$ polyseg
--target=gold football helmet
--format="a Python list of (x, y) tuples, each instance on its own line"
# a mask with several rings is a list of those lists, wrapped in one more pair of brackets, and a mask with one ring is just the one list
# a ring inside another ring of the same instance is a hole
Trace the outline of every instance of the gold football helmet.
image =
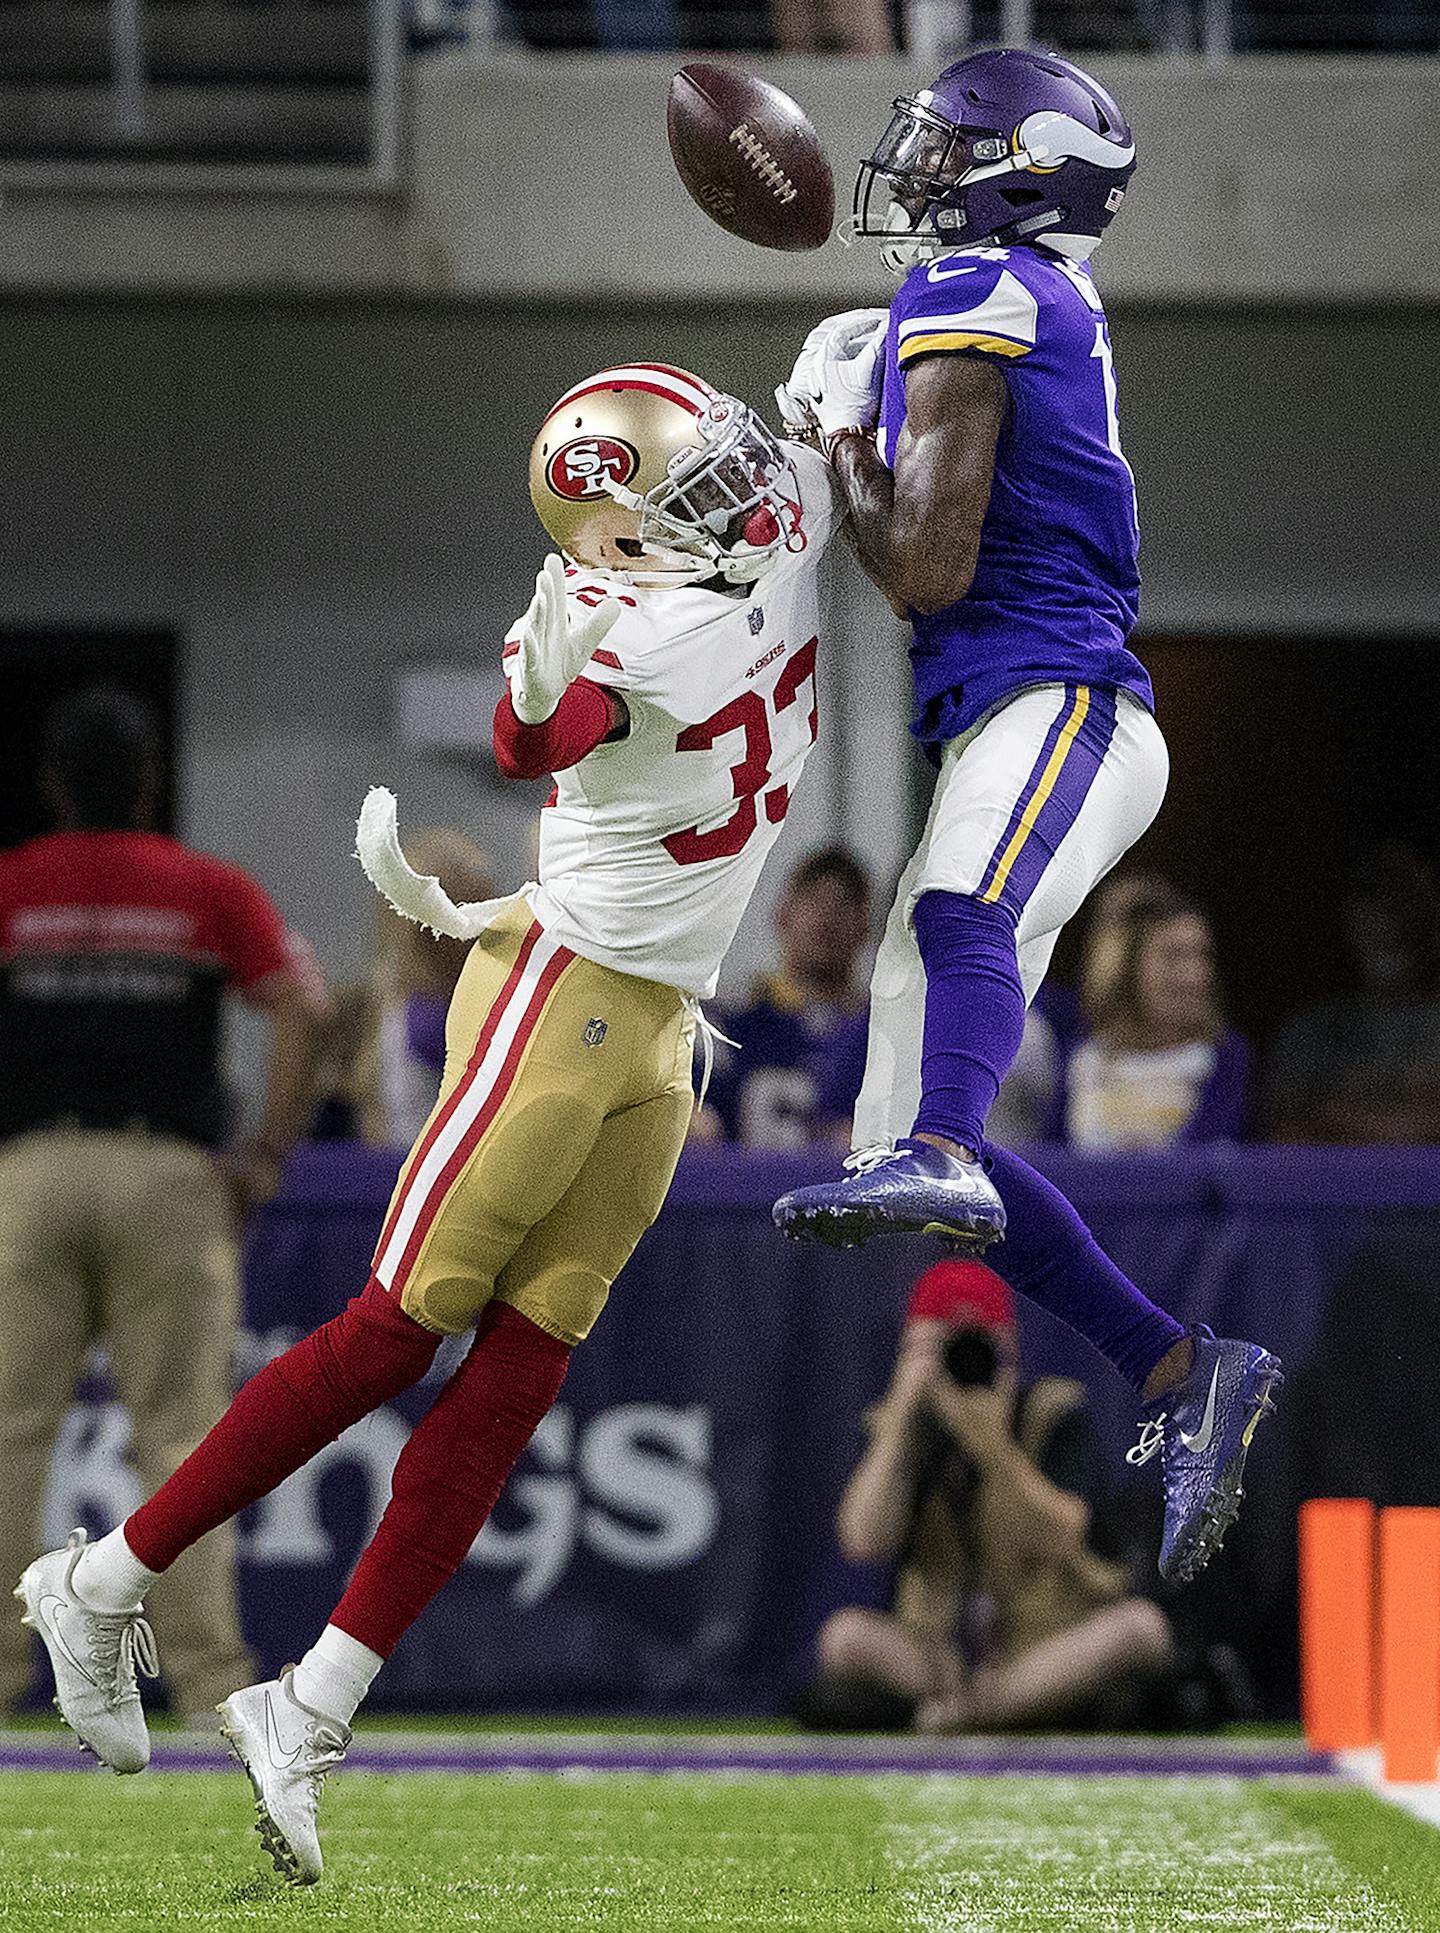
[(632, 364), (604, 370), (571, 389), (551, 408), (532, 446), (529, 476), (534, 508), (557, 547), (576, 562), (645, 586), (675, 585), (718, 577), (735, 584), (754, 581), (775, 554), (799, 538), (799, 489), (781, 444), (747, 406), (681, 369), (659, 364)]

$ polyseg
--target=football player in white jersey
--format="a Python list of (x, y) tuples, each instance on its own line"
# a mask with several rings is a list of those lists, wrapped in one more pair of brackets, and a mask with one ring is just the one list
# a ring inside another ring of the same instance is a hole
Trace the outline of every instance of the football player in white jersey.
[(264, 1368), (168, 1482), (117, 1529), (91, 1545), (82, 1531), (29, 1566), (16, 1593), (50, 1653), (61, 1713), (91, 1751), (118, 1772), (141, 1770), (150, 1750), (135, 1674), (157, 1665), (141, 1602), (148, 1584), (200, 1535), (264, 1495), (349, 1426), (423, 1377), (444, 1335), (473, 1331), (471, 1347), (401, 1452), (387, 1509), (327, 1627), (294, 1670), (237, 1692), (220, 1707), (225, 1732), (254, 1786), (262, 1838), (280, 1873), (299, 1884), (321, 1876), (315, 1808), (325, 1774), (344, 1757), (354, 1713), (387, 1654), (470, 1550), (512, 1466), (557, 1395), (573, 1348), (591, 1329), (613, 1281), (664, 1200), (692, 1113), (691, 1066), (699, 997), (711, 991), (816, 732), (817, 567), (836, 518), (827, 465), (813, 451), (777, 442), (747, 407), (681, 370), (649, 363), (608, 370), (567, 392), (542, 425), (531, 459), (532, 496), (547, 531), (569, 558), (547, 557), (531, 605), (504, 645), (509, 688), (495, 715), (495, 753), (507, 775), (556, 774), (556, 793), (542, 820), (540, 881), (507, 900), (460, 908), (403, 862), (389, 793), (372, 792), (360, 822), (361, 859), (401, 911), (442, 931), (475, 938), (448, 1015), (446, 1068), (438, 1103), (402, 1170), (365, 1288), (342, 1313)]

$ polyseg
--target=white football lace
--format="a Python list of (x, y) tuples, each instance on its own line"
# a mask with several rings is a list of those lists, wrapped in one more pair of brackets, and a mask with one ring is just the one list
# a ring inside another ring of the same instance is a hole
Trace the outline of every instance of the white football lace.
[(154, 1680), (159, 1674), (158, 1652), (153, 1632), (147, 1621), (139, 1614), (114, 1616), (91, 1613), (89, 1656), (96, 1669), (97, 1679), (112, 1706), (137, 1695), (137, 1671)]
[(321, 1723), (313, 1723), (306, 1728), (307, 1757), (303, 1767), (304, 1776), (310, 1783), (317, 1801), (329, 1773), (343, 1761), (350, 1736)]
[(897, 1158), (898, 1150), (887, 1144), (876, 1144), (853, 1152), (845, 1160), (843, 1165), (846, 1170), (858, 1175), (867, 1174)]
[(1162, 1448), (1165, 1434), (1164, 1426), (1167, 1418), (1165, 1413), (1161, 1413), (1158, 1417), (1144, 1421), (1141, 1425), (1138, 1440), (1126, 1453), (1126, 1462), (1137, 1467), (1149, 1462)]

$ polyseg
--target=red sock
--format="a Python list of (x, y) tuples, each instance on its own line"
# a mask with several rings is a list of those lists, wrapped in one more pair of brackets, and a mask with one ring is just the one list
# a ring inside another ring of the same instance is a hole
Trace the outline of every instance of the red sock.
[(486, 1306), (470, 1351), (408, 1441), (394, 1469), (390, 1502), (330, 1622), (382, 1656), (388, 1656), (401, 1636), (460, 1565), (489, 1516), (512, 1467), (559, 1393), (572, 1350), (505, 1303), (493, 1302)]
[(158, 1572), (166, 1569), (198, 1538), (272, 1490), (352, 1424), (417, 1382), (429, 1368), (441, 1338), (405, 1314), (397, 1301), (373, 1278), (339, 1315), (274, 1360), (241, 1389), (222, 1418), (158, 1491), (125, 1522), (124, 1539), (141, 1563)]

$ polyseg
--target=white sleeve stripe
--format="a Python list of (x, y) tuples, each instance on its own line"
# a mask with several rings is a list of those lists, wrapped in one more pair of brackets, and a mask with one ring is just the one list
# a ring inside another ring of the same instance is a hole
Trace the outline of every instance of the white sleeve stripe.
[(955, 315), (925, 315), (917, 316), (902, 324), (898, 333), (902, 339), (912, 334), (938, 332), (946, 330), (1015, 333), (1014, 329), (999, 332), (996, 324), (988, 318), (983, 306)]
[(950, 317), (923, 317), (902, 326), (899, 338), (902, 344), (912, 338), (939, 334), (956, 333), (1003, 337), (1029, 349), (1035, 346), (1033, 337), (1027, 338), (1013, 327), (1006, 329), (986, 318), (980, 311), (973, 311), (966, 315)]
[(960, 312), (913, 315), (900, 324), (899, 337), (902, 344), (909, 336), (941, 333), (950, 330), (1003, 336), (1028, 348), (1036, 346), (1039, 304), (1033, 292), (1011, 272), (1003, 270), (987, 294)]

